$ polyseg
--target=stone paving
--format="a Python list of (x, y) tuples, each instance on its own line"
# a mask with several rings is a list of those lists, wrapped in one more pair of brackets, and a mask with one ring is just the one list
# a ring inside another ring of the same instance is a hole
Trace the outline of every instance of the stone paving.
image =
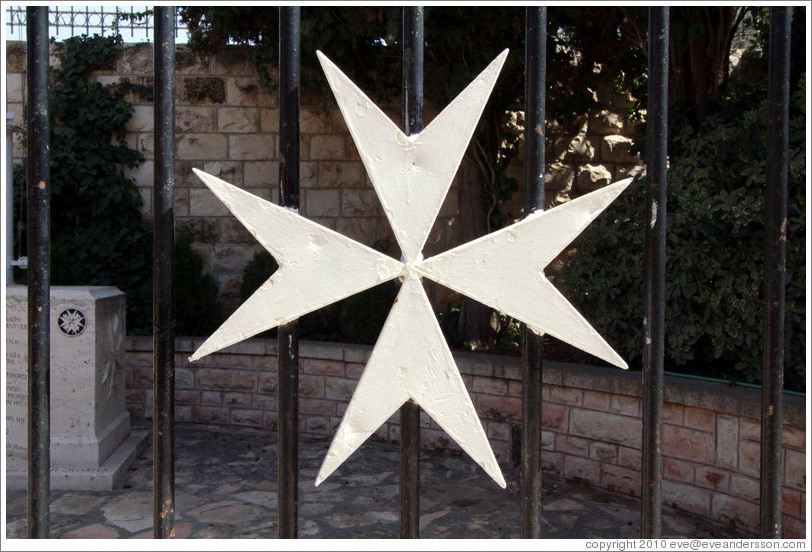
[[(176, 538), (277, 538), (277, 450), (275, 433), (245, 428), (176, 424)], [(397, 445), (367, 442), (318, 488), (312, 484), (330, 442), (321, 440), (300, 443), (299, 506), (299, 538), (396, 538), (398, 534), (398, 474), (399, 454)], [(469, 457), (443, 451), (421, 452), (420, 538), (518, 538), (520, 526), (518, 468), (505, 468), (506, 490), (499, 488)], [(52, 491), (50, 520), (52, 537), (81, 539), (152, 538), (152, 453), (150, 448), (135, 462), (121, 486), (110, 492)], [(543, 538), (633, 538), (639, 536), (640, 501), (560, 479), (543, 478)], [(748, 536), (663, 506), (663, 537), (706, 538), (740, 538)], [(26, 537), (26, 491), (7, 491), (7, 538)]]

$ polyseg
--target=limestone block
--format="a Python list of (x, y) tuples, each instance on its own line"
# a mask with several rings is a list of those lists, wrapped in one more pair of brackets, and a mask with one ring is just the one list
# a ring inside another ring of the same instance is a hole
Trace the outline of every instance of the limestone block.
[(222, 231), (222, 237), (220, 242), (224, 244), (229, 244), (252, 245), (256, 243), (256, 238), (252, 236), (250, 232), (237, 220), (233, 218), (228, 217), (221, 219)]
[(610, 411), (616, 413), (632, 416), (636, 416), (640, 415), (641, 403), (641, 399), (637, 397), (622, 395), (612, 395), (610, 401)]
[(277, 105), (277, 100), (260, 82), (259, 77), (235, 77), (227, 79), (226, 92), (227, 104), (232, 106), (255, 107), (265, 107)]
[[(732, 526), (741, 527), (754, 533), (758, 527), (759, 513), (759, 508), (758, 504), (721, 493), (714, 493), (712, 497), (711, 511), (712, 510), (711, 518), (716, 521), (728, 524)], [(707, 515), (704, 511), (696, 512)]]
[[(277, 186), (279, 179), (279, 169), (277, 161), (245, 161), (243, 164), (244, 176), (243, 180), (245, 187), (258, 187)], [(300, 184), (304, 187), (307, 180), (308, 168), (309, 163), (302, 163), (300, 166), (300, 175), (301, 179)]]
[(243, 181), (243, 167), (242, 163), (233, 161), (208, 161), (203, 164), (203, 170), (220, 178), (228, 180), (238, 185)]
[(259, 132), (260, 128), (260, 116), (258, 108), (226, 107), (218, 109), (218, 130), (221, 132)]
[(227, 139), (225, 135), (204, 133), (187, 133), (178, 135), (176, 143), (178, 159), (221, 159), (227, 157), (228, 145)]
[(219, 51), (213, 57), (211, 61), (211, 73), (216, 74), (243, 75), (255, 75), (255, 70), (253, 64), (248, 54), (246, 46), (228, 46)]
[(354, 217), (377, 216), (382, 214), (379, 200), (373, 189), (341, 189), (341, 215), (347, 217)]
[(696, 471), (695, 480), (698, 485), (715, 490), (727, 491), (730, 475), (730, 473), (705, 466), (697, 466)]
[(604, 135), (617, 134), (623, 131), (624, 125), (623, 120), (619, 114), (607, 110), (603, 110), (591, 114), (589, 120), (589, 133)]
[(178, 106), (176, 110), (175, 127), (177, 132), (181, 133), (190, 132), (212, 132), (215, 128), (215, 109), (211, 107), (195, 106)]
[(668, 505), (700, 515), (704, 517), (709, 517), (711, 497), (721, 496), (708, 490), (701, 489), (690, 484), (664, 480), (662, 483), (662, 492), (663, 502)]
[(300, 187), (305, 188), (313, 188), (318, 186), (318, 181), (317, 176), (319, 163), (315, 162), (301, 162), (299, 167), (300, 169)]
[(575, 179), (575, 189), (580, 193), (585, 193), (593, 191), (608, 185), (611, 181), (611, 174), (603, 165), (596, 165), (589, 164), (578, 167)]
[(757, 479), (746, 477), (733, 473), (730, 477), (729, 488), (730, 493), (748, 500), (754, 501), (754, 502), (759, 500), (760, 492), (759, 484)]
[(557, 404), (545, 404), (545, 405), (542, 411), (542, 427), (548, 429), (552, 429), (566, 432), (568, 423), (569, 408), (565, 406)]
[[(130, 433), (130, 415), (125, 408), (126, 395), (124, 361), (125, 297), (117, 288), (94, 286), (53, 286), (51, 290), (50, 313), (50, 375), (51, 489), (108, 490), (120, 481), (130, 464), (141, 450), (148, 432)], [(24, 488), (27, 480), (28, 371), (27, 328), (27, 287), (11, 285), (6, 288), (7, 300), (6, 323), (6, 433), (7, 483), (10, 488)]]
[(593, 460), (566, 455), (564, 457), (564, 474), (566, 478), (598, 486), (600, 481), (600, 470), (601, 464)]
[(642, 173), (643, 175), (645, 172), (645, 166), (641, 163), (636, 163), (632, 164), (614, 164), (613, 171), (613, 181), (620, 180), (631, 177), (635, 177)]
[(203, 74), (209, 72), (209, 60), (201, 55), (193, 51), (188, 46), (180, 45), (176, 48), (175, 55), (175, 69), (176, 73), (181, 75), (196, 74)]
[(189, 215), (190, 211), (190, 195), (188, 189), (175, 189), (175, 199), (174, 212), (176, 216), (180, 217)]
[(131, 179), (140, 187), (152, 187), (154, 179), (154, 160), (146, 160), (141, 162), (138, 166), (133, 168), (129, 167), (124, 167), (122, 168), (124, 176)]
[(246, 188), (246, 191), (256, 196), (271, 202), (278, 205), (279, 191), (278, 186), (264, 186), (262, 187)]
[(760, 473), (760, 447), (758, 442), (741, 439), (739, 442), (739, 472), (743, 474), (758, 477)]
[(617, 452), (618, 446), (597, 442), (590, 443), (589, 457), (606, 463), (616, 464), (618, 454)]
[(592, 161), (595, 157), (595, 149), (591, 141), (586, 134), (579, 134), (574, 136), (568, 145), (566, 150), (565, 159), (573, 163), (582, 163)]
[(694, 481), (694, 471), (693, 464), (675, 459), (667, 456), (663, 461), (663, 467), (664, 477), (670, 480), (691, 483)]
[(233, 297), (238, 298), (240, 294), (240, 288), (242, 280), (242, 274), (218, 274), (215, 279), (216, 279), (219, 291), (225, 297)]
[(311, 109), (303, 109), (301, 112), (300, 131), (303, 133), (320, 134), (330, 133), (332, 130), (332, 112), (327, 109)]
[(260, 108), (260, 127), (262, 132), (278, 133), (280, 128), (279, 115), (279, 109), (273, 108)]
[(640, 496), (641, 482), (641, 474), (639, 471), (630, 469), (615, 465), (605, 464), (600, 464), (602, 487), (610, 490), (634, 496)]
[(801, 451), (789, 450), (785, 450), (786, 461), (785, 462), (786, 470), (784, 476), (784, 484), (789, 487), (797, 488), (799, 490), (805, 490), (806, 486), (805, 453)]
[(153, 70), (153, 49), (152, 44), (146, 43), (147, 44), (137, 45), (132, 48), (127, 50), (126, 55), (119, 55), (116, 72), (126, 74), (152, 74)]
[(738, 419), (734, 417), (720, 415), (716, 419), (716, 436), (717, 445), (716, 453), (717, 465), (720, 467), (733, 470), (737, 468), (738, 458), (737, 448), (738, 440)]
[(26, 58), (26, 43), (17, 41), (7, 41), (5, 45), (6, 65), (6, 69), (7, 73), (14, 72), (23, 72), (27, 69)]
[(309, 141), (310, 146), (309, 151), (309, 159), (319, 160), (324, 159), (341, 160), (345, 159), (347, 150), (345, 137), (341, 135), (311, 135)]
[(666, 424), (663, 427), (663, 452), (668, 455), (709, 465), (713, 465), (715, 461), (716, 443), (713, 434)]
[(477, 409), (482, 419), (501, 421), (511, 421), (518, 422), (521, 418), (521, 403), (520, 399), (513, 397), (501, 397), (489, 395), (481, 395), (476, 397)]
[(631, 138), (614, 134), (613, 136), (605, 136), (602, 140), (601, 149), (602, 159), (607, 162), (628, 163), (634, 163), (639, 162), (638, 158), (630, 153), (632, 142)]
[(146, 132), (144, 133), (139, 133), (134, 135), (136, 140), (135, 147), (128, 146), (142, 153), (145, 159), (154, 159), (154, 134), (150, 132)]
[(640, 419), (608, 413), (577, 409), (571, 409), (569, 423), (569, 432), (574, 435), (578, 435), (600, 441), (615, 443), (634, 448), (641, 448), (642, 438)]
[(219, 219), (213, 218), (195, 218), (191, 219), (186, 219), (177, 223), (176, 228), (176, 232), (188, 236), (191, 242), (201, 244), (201, 243), (212, 244), (217, 243), (220, 237)]
[(339, 216), (341, 212), (340, 193), (339, 189), (307, 189), (304, 195), (305, 203), (303, 201), (304, 211), (308, 217), (328, 217)]
[(366, 172), (362, 162), (344, 161), (322, 161), (317, 164), (318, 168), (318, 176), (317, 181), (319, 187), (360, 187), (366, 184)]
[(336, 222), (336, 231), (363, 244), (370, 246), (375, 242), (376, 235), (375, 233), (377, 222), (377, 218), (338, 218)]
[(267, 160), (276, 158), (277, 154), (276, 143), (276, 137), (271, 134), (236, 134), (228, 136), (228, 142), (229, 158), (240, 160)]
[(566, 405), (580, 406), (582, 404), (583, 392), (581, 389), (558, 386), (550, 386), (550, 401), (554, 403)]
[[(198, 189), (192, 189), (186, 190), (189, 194), (189, 212), (191, 216), (224, 216), (228, 214), (228, 209), (207, 189), (202, 188)], [(176, 192), (176, 208), (177, 204), (178, 195)], [(178, 193), (180, 190), (176, 190)]]
[(217, 77), (182, 77), (181, 82), (181, 98), (183, 103), (196, 104), (223, 104), (226, 100), (226, 86), (223, 78)]
[(685, 426), (695, 429), (712, 432), (716, 431), (716, 414), (714, 411), (702, 408), (689, 407), (685, 407), (684, 414), (684, 422)]
[[(17, 102), (22, 103), (24, 99), (23, 84), (23, 73), (6, 73), (6, 102)], [(17, 121), (16, 117), (14, 121)]]
[(325, 395), (327, 399), (346, 401), (350, 400), (357, 385), (357, 380), (337, 377), (325, 377)]
[(136, 105), (132, 115), (126, 126), (126, 132), (140, 132), (147, 131), (152, 132), (154, 129), (154, 108), (150, 105)]
[(139, 186), (138, 189), (142, 202), (141, 212), (147, 217), (152, 217), (153, 212), (152, 195), (152, 187)]
[(223, 272), (242, 273), (243, 269), (253, 256), (259, 249), (257, 246), (234, 246), (216, 245), (211, 260), (213, 272)]

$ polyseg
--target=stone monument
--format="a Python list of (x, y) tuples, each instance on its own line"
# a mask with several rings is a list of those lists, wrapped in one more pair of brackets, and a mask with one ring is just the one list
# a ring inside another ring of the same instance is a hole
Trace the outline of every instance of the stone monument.
[[(131, 432), (129, 414), (125, 408), (124, 338), (125, 334), (125, 295), (115, 287), (85, 286), (53, 286), (50, 291), (50, 360), (51, 488), (55, 490), (109, 490), (118, 484), (132, 462), (142, 450), (149, 432), (145, 430)], [(25, 488), (27, 484), (27, 424), (28, 420), (27, 345), (27, 287), (9, 284), (6, 289), (7, 306), (6, 313), (6, 479), (8, 488)]]

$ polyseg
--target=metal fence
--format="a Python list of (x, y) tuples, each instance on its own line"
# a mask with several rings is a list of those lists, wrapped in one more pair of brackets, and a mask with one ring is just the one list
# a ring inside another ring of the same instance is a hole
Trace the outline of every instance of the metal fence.
[[(120, 34), (126, 42), (144, 42), (151, 41), (155, 34), (154, 11), (142, 8), (115, 6), (57, 6), (48, 9), (48, 32), (50, 37), (60, 40), (75, 36), (98, 34)], [(6, 10), (6, 38), (13, 40), (25, 40), (25, 32), (27, 20), (26, 8), (19, 6), (9, 6)], [(187, 38), (186, 27), (180, 23), (180, 17), (176, 14), (174, 28), (175, 42), (186, 42)]]
[[(47, 70), (48, 66), (48, 7), (28, 8), (29, 161), (29, 338), (29, 538), (49, 538), (49, 323), (49, 183)], [(770, 57), (766, 227), (767, 231), (765, 280), (767, 285), (761, 445), (761, 537), (781, 537), (781, 478), (784, 291), (787, 187), (790, 23), (792, 7), (772, 7), (770, 21)], [(174, 8), (158, 7), (155, 11), (156, 34), (155, 63), (155, 266), (154, 317), (154, 537), (169, 538), (174, 525), (174, 346), (172, 300), (174, 169), (174, 41), (172, 35)], [(661, 529), (664, 303), (666, 207), (666, 186), (669, 7), (649, 8), (648, 211), (654, 215), (647, 228), (646, 345), (644, 367), (643, 478), (641, 524), (643, 538), (659, 538)], [(297, 379), (298, 334), (295, 324), (280, 328), (279, 405), (280, 414), (278, 535), (283, 538), (297, 536)], [(283, 204), (295, 205), (298, 194), (299, 44), (299, 7), (280, 8), (280, 149), (285, 163), (280, 163), (280, 197)], [(523, 392), (522, 537), (539, 538), (540, 534), (540, 505), (541, 347), (535, 346), (525, 352)], [(422, 128), (423, 21), (421, 8), (404, 8), (404, 122), (408, 133)], [(544, 128), (546, 7), (527, 7), (526, 101), (529, 128)], [(401, 537), (418, 538), (419, 490), (418, 466), (419, 408), (402, 412), (403, 434), (401, 445)], [(527, 142), (527, 174), (544, 175), (544, 137)], [(532, 210), (543, 195), (543, 178), (526, 182), (526, 206)]]

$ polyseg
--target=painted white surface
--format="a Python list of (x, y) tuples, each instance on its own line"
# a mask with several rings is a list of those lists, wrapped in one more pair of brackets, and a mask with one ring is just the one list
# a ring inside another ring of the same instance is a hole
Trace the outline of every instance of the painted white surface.
[(197, 175), (271, 254), (280, 267), (207, 341), (189, 358), (193, 361), (262, 332), (294, 320), (301, 316), (354, 294), (399, 276), (404, 268), (402, 263), (288, 210), (238, 188), (200, 170), (193, 169)]
[(417, 260), (429, 234), (507, 55), (506, 49), (419, 134), (407, 137), (384, 113), (321, 52), (317, 54), (354, 141), (379, 198), (406, 261), (413, 262)]
[(544, 276), (544, 268), (614, 200), (632, 182), (631, 178), (610, 185), (546, 211), (537, 211), (521, 221), (422, 262), (417, 268), (420, 274), (509, 315), (525, 323), (538, 333), (546, 333), (622, 368), (628, 368), (623, 360)]
[(506, 484), (478, 417), (418, 276), (413, 269), (407, 269), (404, 282), (357, 386), (317, 477), (316, 485), (320, 484), (409, 399), (414, 399), (503, 489)]

